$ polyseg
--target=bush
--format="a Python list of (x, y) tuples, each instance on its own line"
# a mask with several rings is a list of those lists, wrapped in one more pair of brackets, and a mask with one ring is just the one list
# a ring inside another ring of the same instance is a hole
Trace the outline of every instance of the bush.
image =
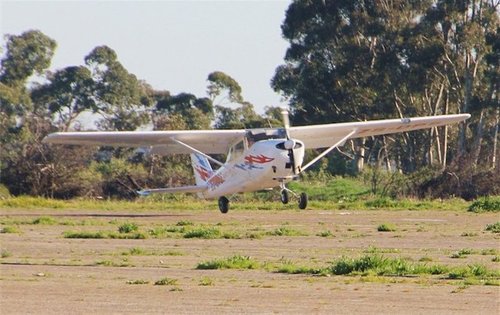
[(473, 202), (468, 209), (468, 211), (477, 213), (484, 212), (499, 212), (500, 210), (500, 196), (494, 196), (492, 197), (486, 197), (480, 198)]

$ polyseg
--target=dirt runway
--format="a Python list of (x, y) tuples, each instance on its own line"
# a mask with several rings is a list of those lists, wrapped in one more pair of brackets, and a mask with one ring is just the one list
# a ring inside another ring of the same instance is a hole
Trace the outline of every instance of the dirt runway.
[[(498, 272), (500, 235), (485, 230), (486, 225), (499, 221), (498, 214), (477, 214), (449, 211), (233, 211), (225, 215), (212, 211), (174, 211), (133, 213), (126, 211), (22, 210), (3, 209), (0, 216), (1, 229), (0, 304), (0, 314), (66, 314), (159, 313), (182, 314), (244, 313), (267, 314), (274, 313), (297, 314), (311, 313), (326, 314), (500, 314), (500, 289), (497, 278), (490, 283), (478, 280), (451, 279), (447, 274), (435, 275), (378, 276), (371, 274), (357, 274), (344, 276), (278, 273), (278, 266), (286, 263), (321, 268), (342, 257), (355, 258), (371, 254), (403, 258), (412, 262), (444, 265), (452, 267), (479, 265)], [(225, 269), (205, 270), (197, 269), (200, 263), (226, 259), (235, 256), (249, 257), (260, 264), (252, 269)], [(146, 239), (121, 239), (118, 228), (127, 224), (135, 225)], [(69, 234), (99, 233), (105, 238), (68, 238)], [(376, 227), (384, 223), (394, 225), (395, 231), (379, 232)], [(201, 233), (188, 238), (188, 231)], [(205, 232), (213, 233), (204, 239)]]

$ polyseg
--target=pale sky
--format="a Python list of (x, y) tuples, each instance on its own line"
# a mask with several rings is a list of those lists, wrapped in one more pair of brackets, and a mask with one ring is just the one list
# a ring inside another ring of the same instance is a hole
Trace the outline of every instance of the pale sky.
[(262, 113), (265, 106), (285, 106), (280, 96), (271, 89), (270, 81), (277, 66), (282, 64), (288, 43), (281, 37), (281, 27), (289, 1), (75, 1), (18, 1), (0, 0), (0, 21), (1, 45), (5, 52), (5, 33), (18, 35), (27, 30), (38, 29), (58, 42), (58, 46), (50, 69), (54, 70), (73, 65), (82, 65), (84, 57), (96, 46), (107, 45), (117, 52), (118, 58), (127, 70), (159, 90), (168, 90), (173, 94), (184, 92), (192, 93), (199, 97), (206, 96), (207, 77), (210, 72), (222, 71), (233, 77), (241, 85), (245, 99), (254, 104), (258, 112)]

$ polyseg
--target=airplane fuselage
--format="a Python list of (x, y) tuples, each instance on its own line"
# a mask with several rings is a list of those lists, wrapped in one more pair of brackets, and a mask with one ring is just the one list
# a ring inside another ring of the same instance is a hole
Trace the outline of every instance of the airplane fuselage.
[[(280, 185), (280, 182), (286, 182), (292, 180), (302, 164), (304, 153), (304, 145), (299, 141), (295, 141), (294, 146), (294, 152), (295, 162), (290, 156), (291, 149), (287, 149), (282, 145), (288, 140), (284, 139), (270, 139), (256, 142), (247, 149), (241, 152), (238, 156), (231, 159), (217, 170), (207, 181), (208, 189), (200, 195), (205, 198), (215, 198), (226, 195), (229, 195), (241, 192), (248, 192), (272, 188)], [(297, 169), (294, 173), (294, 165)]]

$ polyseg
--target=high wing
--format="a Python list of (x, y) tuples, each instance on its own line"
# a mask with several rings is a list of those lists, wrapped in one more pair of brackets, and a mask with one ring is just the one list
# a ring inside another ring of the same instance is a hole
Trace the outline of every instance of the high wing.
[[(98, 131), (78, 132), (63, 132), (50, 134), (42, 141), (46, 143), (63, 144), (140, 147), (150, 147), (150, 153), (163, 155), (172, 154), (188, 154), (193, 152), (193, 148), (207, 154), (224, 154), (228, 152), (229, 147), (239, 139), (244, 138), (248, 130), (242, 129), (235, 130), (190, 130), (168, 131), (120, 131), (102, 132)], [(289, 128), (290, 137), (301, 140), (307, 148), (325, 148), (340, 145), (347, 139), (410, 131), (446, 125), (462, 121), (470, 117), (469, 113), (468, 114), (447, 115), (357, 122), (302, 126)], [(270, 131), (275, 131), (279, 128), (271, 128)]]
[(192, 149), (178, 143), (181, 142), (197, 149), (207, 154), (226, 154), (231, 145), (246, 134), (246, 130), (181, 130), (179, 131), (122, 131), (102, 132), (98, 131), (78, 132), (63, 132), (50, 134), (43, 140), (45, 143), (62, 144), (87, 145), (112, 146), (143, 147), (151, 147), (151, 153), (160, 154), (175, 154), (192, 153)]
[(295, 139), (301, 140), (307, 149), (324, 148), (340, 145), (344, 141), (348, 139), (387, 134), (417, 130), (446, 125), (463, 121), (470, 117), (470, 114), (457, 114), (455, 115), (447, 115), (407, 118), (398, 119), (378, 120), (361, 122), (339, 123), (306, 126), (294, 127), (289, 127), (290, 136)]

